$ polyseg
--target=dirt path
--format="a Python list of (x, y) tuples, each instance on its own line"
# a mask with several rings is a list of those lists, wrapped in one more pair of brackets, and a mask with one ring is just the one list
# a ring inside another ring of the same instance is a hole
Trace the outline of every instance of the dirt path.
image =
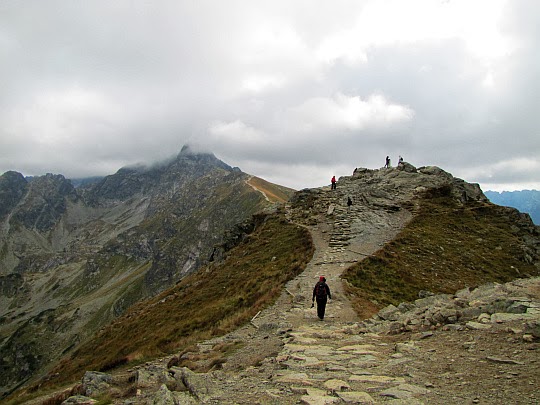
[[(227, 342), (241, 342), (242, 348), (229, 357), (221, 370), (214, 372), (214, 377), (219, 387), (218, 391), (224, 390), (235, 397), (229, 401), (223, 394), (217, 402), (234, 404), (261, 403), (295, 403), (308, 392), (301, 389), (297, 392), (291, 386), (313, 385), (306, 373), (300, 372), (300, 379), (282, 380), (282, 368), (293, 369), (297, 366), (283, 363), (291, 358), (291, 349), (286, 342), (309, 343), (312, 350), (322, 347), (333, 347), (332, 352), (344, 345), (357, 342), (347, 330), (360, 320), (345, 293), (343, 283), (340, 277), (346, 268), (372, 254), (387, 241), (392, 239), (411, 216), (407, 213), (380, 215), (379, 221), (363, 221), (366, 216), (366, 211), (334, 207), (333, 214), (319, 217), (316, 225), (308, 226), (315, 248), (314, 256), (303, 273), (287, 283), (286, 288), (274, 305), (260, 312), (250, 324), (231, 333), (224, 337), (218, 338), (201, 345), (203, 352)], [(317, 316), (316, 307), (310, 307), (313, 287), (321, 275), (325, 276), (331, 289), (332, 297), (327, 306), (325, 319), (321, 322)], [(304, 347), (292, 357), (300, 363), (305, 362)], [(347, 242), (334, 244), (335, 235), (347, 234)], [(326, 403), (327, 399), (318, 398), (303, 403)], [(319, 365), (328, 363), (329, 359), (314, 362)], [(326, 357), (332, 357), (336, 353), (328, 353)], [(287, 390), (286, 396), (281, 390)], [(301, 363), (298, 368), (304, 369)], [(336, 359), (339, 364), (339, 354)]]
[[(366, 188), (359, 188), (355, 195), (344, 187), (344, 191), (316, 190), (305, 199), (309, 202), (294, 212), (289, 206), (287, 214), (290, 220), (310, 230), (316, 252), (304, 272), (288, 283), (275, 304), (256, 315), (249, 324), (224, 336), (201, 343), (188, 360), (214, 366), (209, 373), (196, 373), (187, 368), (173, 366), (170, 357), (150, 362), (129, 371), (129, 380), (136, 380), (137, 393), (133, 397), (114, 400), (114, 404), (304, 404), (313, 405), (350, 403), (357, 404), (540, 404), (540, 348), (536, 334), (540, 333), (540, 278), (478, 288), (482, 294), (464, 292), (448, 299), (468, 310), (480, 310), (468, 323), (426, 323), (428, 314), (439, 315), (450, 308), (439, 306), (435, 299), (425, 309), (407, 302), (404, 307), (412, 306), (407, 325), (419, 326), (405, 330), (393, 319), (361, 322), (344, 292), (340, 276), (350, 265), (363, 260), (394, 238), (412, 216), (408, 211), (386, 203), (384, 198), (377, 200), (375, 190), (367, 203), (346, 207), (347, 196), (352, 194), (354, 201), (365, 200)], [(320, 321), (311, 305), (312, 290), (320, 275), (326, 276), (333, 298), (329, 303), (324, 321)], [(495, 313), (502, 304), (527, 308), (526, 313)], [(227, 355), (223, 355), (227, 347), (234, 348)], [(491, 315), (482, 312), (492, 306)], [(210, 364), (216, 357), (223, 361)], [(527, 322), (531, 322), (532, 330), (527, 329)]]
[[(444, 329), (428, 332), (391, 335), (384, 333), (359, 333), (359, 320), (344, 292), (340, 276), (347, 267), (371, 254), (393, 238), (410, 217), (407, 212), (395, 213), (368, 212), (364, 210), (346, 211), (339, 207), (335, 214), (318, 218), (316, 225), (308, 226), (316, 248), (314, 256), (304, 272), (290, 282), (275, 304), (261, 312), (249, 325), (213, 342), (206, 342), (208, 351), (215, 344), (238, 341), (243, 347), (229, 357), (222, 369), (209, 372), (208, 396), (199, 396), (200, 403), (225, 404), (306, 404), (310, 405), (347, 403), (366, 404), (382, 403), (405, 404), (537, 404), (540, 400), (536, 387), (540, 384), (540, 362), (538, 358), (538, 343), (529, 343), (519, 336), (523, 321), (492, 326), (487, 329)], [(311, 304), (312, 289), (321, 274), (326, 276), (334, 298), (328, 305), (325, 320), (319, 321)], [(335, 236), (347, 234), (346, 243), (335, 243)], [(515, 295), (524, 295), (527, 290), (517, 288)]]
[[(404, 212), (395, 214), (379, 215), (385, 219), (374, 222), (365, 220), (367, 214), (365, 207), (354, 207), (349, 209), (335, 204), (333, 199), (327, 202), (333, 214), (318, 217), (316, 225), (308, 226), (304, 225), (310, 232), (315, 248), (314, 256), (303, 273), (287, 283), (286, 289), (273, 306), (262, 311), (252, 323), (257, 326), (277, 323), (284, 327), (297, 327), (304, 324), (318, 321), (316, 307), (311, 309), (311, 301), (314, 285), (324, 275), (331, 290), (332, 297), (326, 308), (325, 322), (336, 324), (345, 324), (360, 321), (345, 293), (341, 276), (345, 269), (377, 251), (387, 241), (393, 239), (410, 217), (410, 213)], [(336, 244), (335, 235), (346, 235), (346, 240)]]

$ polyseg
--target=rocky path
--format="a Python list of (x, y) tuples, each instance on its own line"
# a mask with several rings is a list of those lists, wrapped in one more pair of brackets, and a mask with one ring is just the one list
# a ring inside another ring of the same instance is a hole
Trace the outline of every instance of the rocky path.
[[(356, 250), (371, 254), (391, 233), (386, 227), (377, 236), (379, 242), (373, 243), (375, 232), (370, 234), (369, 244), (354, 236), (348, 246), (332, 247), (329, 242), (332, 237), (331, 227), (319, 226), (311, 229), (317, 252), (305, 271), (290, 283), (275, 305), (263, 311), (247, 326), (224, 337), (206, 343), (202, 350), (210, 351), (226, 342), (241, 342), (243, 346), (218, 370), (205, 374), (203, 378), (185, 369), (172, 368), (172, 374), (187, 385), (190, 394), (175, 392), (178, 403), (241, 404), (375, 404), (379, 403), (410, 404), (539, 404), (540, 398), (537, 388), (540, 383), (540, 359), (538, 355), (538, 343), (523, 330), (524, 321), (540, 318), (540, 279), (518, 281), (507, 286), (492, 285), (473, 293), (464, 290), (457, 297), (471, 305), (493, 299), (503, 312), (503, 303), (528, 306), (528, 314), (484, 314), (484, 321), (472, 322), (434, 326), (407, 333), (391, 332), (396, 323), (377, 317), (378, 321), (360, 323), (343, 292), (339, 276), (350, 263), (361, 259)], [(437, 324), (432, 318), (439, 316), (445, 300), (456, 300), (445, 296), (440, 298), (427, 298), (400, 310), (411, 324), (423, 322)], [(334, 299), (328, 304), (326, 320), (318, 321), (315, 308), (310, 308), (312, 288), (320, 275), (325, 275), (333, 291)], [(398, 309), (386, 308), (387, 319), (398, 321)]]
[[(198, 357), (212, 358), (211, 354), (233, 346), (235, 350), (209, 373), (196, 373), (187, 368), (175, 366), (170, 358), (145, 364), (131, 370), (129, 379), (136, 386), (132, 396), (112, 401), (119, 404), (375, 404), (379, 403), (408, 404), (540, 404), (540, 361), (538, 340), (540, 336), (540, 279), (519, 280), (502, 286), (494, 284), (471, 291), (462, 291), (453, 296), (433, 296), (395, 307), (387, 307), (371, 320), (363, 321), (358, 318), (344, 292), (340, 276), (348, 266), (370, 255), (395, 236), (411, 215), (407, 211), (360, 205), (346, 206), (347, 194), (323, 189), (317, 199), (319, 207), (304, 217), (295, 212), (289, 211), (289, 219), (309, 228), (316, 248), (314, 256), (304, 272), (289, 282), (275, 304), (256, 315), (251, 323), (227, 335), (199, 344), (197, 353), (184, 354), (196, 363)], [(315, 308), (311, 308), (312, 289), (321, 274), (326, 276), (333, 298), (328, 304), (325, 321), (318, 320)], [(98, 386), (99, 376), (86, 382), (86, 387)], [(352, 197), (357, 201), (363, 197), (358, 194)]]
[[(377, 334), (361, 335), (357, 333), (358, 316), (345, 295), (341, 275), (347, 267), (374, 253), (385, 242), (392, 239), (407, 219), (408, 215), (393, 215), (375, 225), (367, 221), (362, 228), (357, 225), (366, 213), (363, 209), (354, 207), (347, 208), (338, 202), (344, 198), (337, 193), (327, 198), (328, 212), (324, 218), (319, 218), (315, 226), (308, 226), (311, 233), (316, 250), (312, 260), (303, 273), (288, 283), (285, 290), (274, 305), (258, 314), (249, 326), (211, 342), (209, 346), (228, 340), (242, 341), (246, 344), (233, 358), (223, 365), (223, 370), (214, 374), (226, 379), (216, 378), (212, 384), (216, 392), (227, 392), (207, 399), (209, 403), (252, 404), (287, 404), (376, 403), (373, 394), (374, 390), (387, 398), (403, 398), (408, 400), (427, 391), (425, 387), (406, 384), (405, 378), (385, 375), (384, 370), (375, 369), (393, 360), (394, 347), (384, 342)], [(325, 276), (332, 292), (332, 299), (328, 303), (324, 322), (317, 319), (316, 308), (310, 307), (313, 288), (320, 275)], [(262, 353), (269, 353), (261, 362)], [(249, 364), (253, 364), (243, 371), (238, 371)]]
[[(176, 398), (177, 403), (240, 404), (335, 404), (342, 403), (369, 404), (390, 402), (394, 404), (493, 404), (536, 404), (540, 399), (537, 389), (540, 383), (540, 361), (537, 357), (538, 344), (522, 338), (523, 318), (516, 318), (513, 323), (492, 323), (443, 326), (432, 320), (442, 313), (423, 309), (444, 306), (436, 301), (418, 302), (418, 310), (406, 313), (411, 319), (398, 323), (379, 318), (372, 323), (360, 322), (344, 293), (340, 275), (350, 265), (373, 253), (387, 241), (392, 239), (411, 215), (406, 212), (370, 211), (366, 206), (346, 208), (344, 195), (327, 193), (321, 200), (328, 210), (309, 226), (316, 249), (314, 256), (304, 272), (289, 283), (275, 304), (258, 314), (249, 325), (226, 336), (199, 345), (202, 351), (211, 351), (228, 342), (236, 342), (242, 346), (217, 370), (204, 374), (204, 378), (186, 369), (171, 368), (168, 373), (185, 384), (190, 394), (174, 392), (169, 397), (166, 388), (162, 387), (165, 398)], [(328, 303), (325, 321), (318, 320), (315, 308), (311, 308), (312, 289), (321, 274), (325, 276), (332, 291), (333, 299)], [(540, 280), (531, 289), (519, 287), (509, 295), (517, 296), (536, 295), (537, 300), (526, 301), (540, 310)], [(422, 322), (433, 327), (417, 328), (417, 332), (402, 333), (392, 331), (396, 324), (404, 325), (408, 323), (422, 326)], [(477, 297), (467, 297), (472, 302), (478, 302)], [(494, 290), (485, 294), (494, 297)]]

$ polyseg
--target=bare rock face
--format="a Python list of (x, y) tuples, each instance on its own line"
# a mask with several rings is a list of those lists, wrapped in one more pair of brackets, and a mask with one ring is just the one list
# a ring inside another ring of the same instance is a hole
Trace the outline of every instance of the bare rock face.
[(108, 374), (104, 373), (91, 371), (87, 371), (84, 376), (82, 380), (83, 390), (86, 396), (91, 397), (97, 397), (104, 394), (104, 393), (108, 392), (112, 382), (112, 376)]
[(27, 191), (28, 183), (20, 173), (12, 171), (9, 171), (0, 176), (0, 218), (5, 218), (21, 200)]
[[(488, 202), (478, 184), (468, 183), (435, 166), (417, 168), (406, 162), (402, 162), (398, 167), (373, 170), (365, 168), (356, 168), (351, 176), (344, 176), (339, 178), (336, 189), (329, 193), (324, 189), (305, 189), (298, 192), (291, 198), (291, 203), (300, 217), (304, 217), (306, 223), (318, 221), (315, 216), (324, 213), (329, 215), (329, 210), (334, 211), (335, 207), (347, 205), (349, 199), (351, 205), (363, 207), (364, 211), (372, 210), (382, 221), (386, 222), (383, 212), (391, 213), (410, 209), (416, 200), (421, 197), (433, 198), (438, 197), (450, 197), (460, 203), (471, 201)], [(389, 218), (387, 226), (391, 226)], [(343, 213), (344, 218), (348, 215)]]
[(35, 178), (30, 181), (28, 193), (25, 195), (24, 200), (15, 212), (13, 218), (19, 221), (22, 225), (28, 229), (35, 229), (41, 232), (47, 231), (54, 227), (66, 211), (68, 202), (73, 202), (77, 200), (77, 195), (70, 181), (61, 175), (45, 174), (47, 175)]

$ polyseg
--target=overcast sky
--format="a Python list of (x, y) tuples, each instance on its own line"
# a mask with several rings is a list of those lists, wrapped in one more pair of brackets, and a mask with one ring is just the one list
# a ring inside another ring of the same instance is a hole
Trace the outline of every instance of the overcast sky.
[(351, 175), (355, 167), (381, 168), (387, 154), (395, 165), (399, 155), (415, 166), (435, 165), (467, 181), (480, 183), (483, 190), (540, 189), (540, 0), (374, 0), (268, 0), (221, 1), (191, 0), (152, 1), (92, 0), (0, 0), (0, 173), (13, 169), (27, 175), (59, 173), (69, 178), (112, 174), (125, 165), (156, 162), (177, 154), (185, 143), (213, 152), (219, 159), (248, 173), (297, 189), (327, 185), (331, 176)]

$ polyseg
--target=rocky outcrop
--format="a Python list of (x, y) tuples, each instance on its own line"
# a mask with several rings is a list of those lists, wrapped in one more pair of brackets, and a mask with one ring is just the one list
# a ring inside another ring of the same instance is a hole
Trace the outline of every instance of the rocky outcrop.
[[(158, 163), (152, 166), (146, 166), (142, 165), (122, 168), (115, 174), (107, 176), (97, 183), (83, 189), (82, 194), (85, 200), (89, 205), (110, 207), (134, 197), (150, 196), (153, 200), (154, 208), (149, 208), (151, 216), (153, 211), (163, 209), (160, 205), (164, 200), (180, 192), (189, 192), (191, 187), (206, 176), (220, 172), (226, 175), (232, 173), (243, 174), (218, 159), (211, 153), (195, 153), (188, 146), (184, 146), (176, 158), (169, 161)], [(215, 184), (220, 183), (220, 177), (214, 178)]]
[(34, 228), (41, 232), (44, 232), (52, 229), (66, 212), (68, 202), (75, 202), (77, 199), (77, 195), (70, 181), (61, 175), (47, 174), (44, 176), (33, 178), (30, 182), (30, 186), (28, 192), (25, 196), (24, 200), (15, 211), (12, 220), (16, 220), (28, 229)]
[(21, 173), (9, 171), (0, 176), (0, 219), (2, 219), (12, 211), (23, 198), (27, 191), (28, 184)]
[(540, 277), (531, 279), (520, 279), (504, 284), (490, 283), (474, 289), (467, 288), (459, 291), (454, 294), (434, 295), (419, 299), (411, 303), (402, 303), (398, 307), (391, 305), (384, 308), (374, 317), (359, 324), (359, 328), (365, 333), (383, 331), (387, 333), (416, 332), (443, 328), (447, 330), (462, 330), (470, 328), (490, 329), (493, 325), (514, 321), (521, 323), (523, 336), (527, 340), (539, 337), (535, 325), (539, 325), (540, 317), (540, 303), (537, 296), (540, 285)]
[(486, 196), (494, 203), (503, 206), (508, 206), (516, 208), (523, 212), (529, 213), (533, 221), (536, 225), (540, 225), (540, 191), (536, 190), (522, 190), (520, 191), (504, 191), (500, 193), (495, 191), (486, 191)]
[[(329, 192), (329, 188), (305, 189), (298, 192), (290, 199), (294, 221), (308, 225), (315, 226), (321, 222), (321, 218), (330, 218), (334, 220), (331, 228), (333, 233), (331, 243), (336, 249), (345, 248), (359, 239), (370, 240), (375, 230), (383, 228), (392, 229), (405, 220), (412, 218), (419, 206), (419, 201), (440, 198), (449, 198), (459, 206), (465, 207), (472, 203), (478, 203), (476, 209), (479, 214), (491, 215), (495, 210), (502, 216), (508, 218), (508, 223), (513, 223), (512, 232), (523, 241), (523, 260), (540, 268), (540, 228), (534, 224), (528, 214), (521, 213), (514, 208), (495, 206), (489, 203), (478, 184), (468, 183), (435, 166), (431, 166), (416, 168), (406, 162), (395, 168), (373, 170), (364, 168), (356, 168), (351, 176), (339, 177), (336, 190)], [(352, 205), (348, 205), (349, 198)]]

